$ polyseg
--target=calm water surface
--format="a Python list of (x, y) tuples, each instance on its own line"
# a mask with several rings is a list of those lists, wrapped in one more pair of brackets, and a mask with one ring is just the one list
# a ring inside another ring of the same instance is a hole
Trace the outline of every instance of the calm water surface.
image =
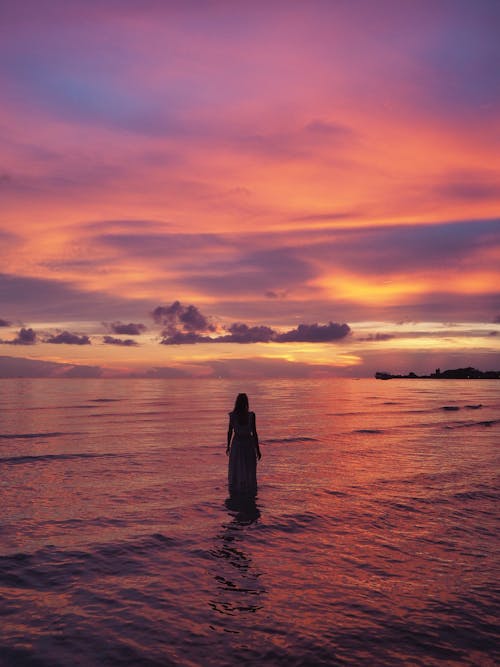
[[(500, 425), (500, 382), (488, 381), (322, 380), (239, 382), (224, 380), (18, 380), (0, 380), (0, 664), (40, 666), (95, 665), (491, 665), (498, 664), (498, 452)], [(228, 412), (238, 391), (247, 391), (256, 414), (264, 457), (258, 466), (259, 494), (255, 504), (237, 505), (227, 499), (225, 442)]]

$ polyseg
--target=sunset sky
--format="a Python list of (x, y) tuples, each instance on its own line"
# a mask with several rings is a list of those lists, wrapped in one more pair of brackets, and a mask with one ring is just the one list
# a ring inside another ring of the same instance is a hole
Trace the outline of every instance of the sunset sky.
[(0, 5), (0, 376), (80, 376), (143, 375), (152, 377), (369, 376), (377, 370), (425, 372), (464, 365), (500, 371), (500, 3), (495, 0), (332, 0), (247, 2), (207, 0), (1, 0)]

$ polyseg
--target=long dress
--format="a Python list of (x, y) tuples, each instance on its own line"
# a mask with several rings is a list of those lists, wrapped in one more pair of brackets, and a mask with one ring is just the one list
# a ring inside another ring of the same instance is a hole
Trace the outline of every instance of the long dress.
[(256, 495), (257, 489), (256, 469), (257, 463), (255, 444), (255, 416), (253, 412), (248, 413), (248, 422), (244, 424), (238, 424), (238, 416), (233, 412), (229, 413), (230, 425), (233, 429), (234, 433), (230, 449), (228, 469), (228, 479), (229, 493), (233, 496), (243, 496), (252, 497)]

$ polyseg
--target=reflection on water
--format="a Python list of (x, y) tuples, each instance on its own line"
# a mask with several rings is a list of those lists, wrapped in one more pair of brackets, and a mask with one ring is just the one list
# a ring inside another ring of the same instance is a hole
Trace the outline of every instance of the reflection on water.
[[(214, 571), (215, 589), (213, 599), (209, 599), (209, 606), (216, 612), (224, 617), (235, 617), (236, 622), (247, 614), (254, 614), (263, 608), (263, 595), (267, 592), (261, 581), (262, 573), (255, 563), (246, 544), (247, 533), (250, 527), (258, 521), (261, 514), (254, 498), (228, 497), (225, 502), (231, 521), (223, 523), (221, 532), (216, 536), (214, 548), (209, 552), (215, 564)], [(220, 630), (237, 634), (241, 632), (236, 623), (231, 622), (226, 618), (218, 618)], [(216, 626), (210, 625), (212, 629), (217, 630)]]
[(260, 512), (257, 506), (255, 498), (243, 496), (231, 496), (226, 499), (225, 504), (226, 507), (233, 517), (235, 523), (241, 526), (249, 525), (256, 522), (260, 516)]

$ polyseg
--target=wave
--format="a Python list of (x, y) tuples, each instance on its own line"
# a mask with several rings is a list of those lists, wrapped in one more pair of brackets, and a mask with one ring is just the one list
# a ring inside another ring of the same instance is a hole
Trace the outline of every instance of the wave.
[(383, 430), (377, 429), (371, 428), (373, 429), (367, 428), (363, 428), (365, 429), (359, 429), (352, 431), (353, 433), (370, 434), (380, 434), (384, 432)]
[(13, 457), (0, 457), (0, 465), (12, 465), (25, 464), (63, 460), (83, 459), (100, 458), (113, 458), (122, 457), (125, 455), (115, 454), (110, 454), (76, 453), (74, 454), (55, 454), (33, 455), (29, 455)]
[(500, 423), (500, 419), (494, 419), (490, 420), (484, 420), (480, 421), (464, 422), (453, 424), (449, 424), (444, 426), (445, 429), (453, 430), (462, 428), (481, 427), (491, 427)]
[(473, 491), (469, 491), (456, 493), (453, 497), (459, 500), (491, 500), (498, 501), (500, 494), (494, 491), (471, 490)]
[(0, 439), (27, 439), (49, 437), (56, 437), (68, 435), (80, 435), (82, 432), (39, 432), (35, 433), (13, 434), (0, 434)]
[(68, 405), (46, 406), (28, 406), (20, 408), (15, 408), (11, 409), (16, 411), (20, 409), (24, 411), (33, 411), (37, 412), (46, 411), (70, 410), (75, 409), (93, 409), (97, 406), (83, 404), (85, 405)]
[[(273, 533), (289, 533), (296, 534), (301, 533), (305, 530), (309, 532), (317, 530), (323, 530), (325, 525), (328, 521), (325, 517), (310, 511), (300, 513), (284, 514), (267, 523), (259, 528), (264, 534)], [(264, 539), (268, 539), (267, 535)]]
[(282, 438), (266, 439), (264, 444), (275, 443), (283, 443), (306, 442), (318, 442), (317, 438), (302, 436), (298, 436), (296, 437), (286, 437)]
[(150, 559), (176, 542), (174, 539), (160, 533), (154, 533), (139, 538), (118, 542), (98, 544), (89, 550), (65, 550), (49, 545), (32, 553), (23, 552), (0, 557), (0, 585), (18, 588), (53, 591), (67, 588), (80, 580), (83, 572), (97, 579), (107, 575), (115, 576), (118, 571), (121, 577), (131, 573), (149, 572), (151, 564)]
[[(149, 416), (165, 416), (165, 412), (159, 411), (146, 411), (142, 412), (106, 412), (92, 413), (87, 416), (94, 418), (111, 417), (129, 417), (135, 419), (139, 418), (144, 415)], [(91, 406), (95, 408), (97, 406)]]

